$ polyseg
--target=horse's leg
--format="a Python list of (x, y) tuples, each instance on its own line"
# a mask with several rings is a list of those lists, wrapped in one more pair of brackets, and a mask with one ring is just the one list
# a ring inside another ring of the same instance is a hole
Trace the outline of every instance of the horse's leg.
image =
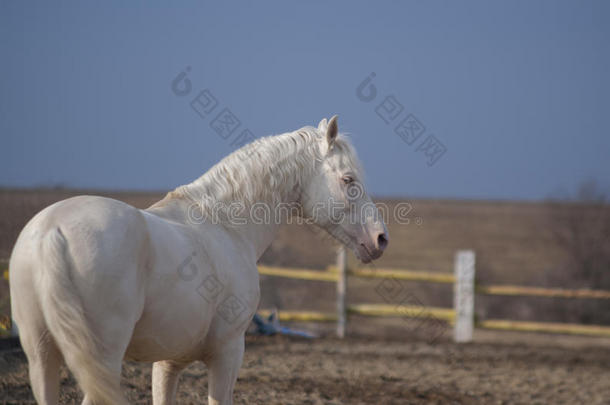
[[(112, 347), (113, 350), (107, 353), (105, 358), (92, 358), (91, 362), (99, 362), (104, 364), (104, 370), (108, 373), (104, 376), (98, 375), (85, 368), (83, 370), (76, 372), (72, 370), (85, 394), (82, 405), (99, 405), (103, 403), (122, 405), (128, 404), (121, 392), (120, 385), (121, 378), (122, 362), (127, 345), (129, 341), (129, 336), (120, 336), (124, 334), (116, 333), (116, 340), (112, 346), (106, 344), (107, 347)], [(91, 394), (87, 392), (87, 388), (92, 386), (96, 378), (105, 378), (104, 384), (107, 388), (111, 387), (115, 390), (109, 393), (115, 398), (101, 398), (99, 392)], [(89, 380), (89, 384), (82, 384), (83, 379)], [(108, 337), (103, 342), (109, 342)], [(96, 396), (99, 400), (93, 400)], [(129, 328), (124, 329), (130, 332)]]
[[(89, 302), (85, 302), (84, 305), (89, 315), (89, 322), (96, 327), (91, 331), (96, 340), (95, 344), (91, 346), (91, 352), (86, 354), (90, 359), (80, 364), (80, 368), (76, 370), (75, 366), (79, 367), (79, 362), (73, 362), (72, 371), (85, 395), (83, 405), (102, 404), (125, 405), (129, 403), (125, 398), (120, 387), (122, 366), (125, 353), (132, 337), (135, 324), (133, 320), (136, 316), (135, 305), (125, 298), (126, 293), (120, 292), (118, 288), (111, 294), (106, 294), (106, 299), (123, 302), (119, 310), (110, 311), (105, 307), (95, 307), (94, 302), (102, 302), (102, 296), (95, 297)], [(64, 353), (67, 363), (70, 367), (69, 354)]]
[(59, 400), (59, 391), (60, 367), (63, 361), (63, 357), (54, 340), (48, 328), (39, 302), (34, 295), (34, 291), (30, 286), (30, 268), (16, 261), (11, 269), (11, 304), (13, 317), (19, 328), (19, 338), (23, 349), (27, 357), (29, 370), (30, 383), (36, 400), (38, 404), (57, 404)]
[(242, 362), (244, 350), (244, 336), (242, 335), (234, 340), (226, 343), (220, 352), (215, 353), (206, 361), (209, 371), (209, 380), (208, 397), (209, 405), (231, 405), (233, 402), (233, 388)]
[(177, 385), (181, 371), (186, 367), (188, 363), (180, 363), (172, 361), (158, 361), (153, 364), (152, 377), (153, 405), (169, 405), (174, 404)]
[(63, 358), (52, 337), (47, 329), (37, 330), (33, 335), (25, 326), (20, 325), (20, 333), (22, 345), (28, 359), (30, 381), (35, 398), (38, 404), (57, 404), (59, 400), (59, 390), (60, 368)]
[[(103, 311), (91, 316), (92, 320), (97, 318), (96, 325), (104, 325), (96, 330), (97, 345), (104, 350), (98, 349), (95, 354), (91, 353), (91, 362), (96, 362), (103, 365), (103, 374), (96, 373), (101, 367), (91, 367), (84, 366), (81, 371), (72, 370), (85, 394), (83, 405), (106, 403), (116, 405), (128, 405), (120, 389), (122, 363), (133, 333), (134, 325), (132, 321), (134, 314), (126, 305), (123, 311), (112, 314)], [(105, 380), (103, 385), (107, 388), (105, 392), (97, 392), (96, 381), (102, 378)], [(83, 384), (86, 379), (87, 384)]]

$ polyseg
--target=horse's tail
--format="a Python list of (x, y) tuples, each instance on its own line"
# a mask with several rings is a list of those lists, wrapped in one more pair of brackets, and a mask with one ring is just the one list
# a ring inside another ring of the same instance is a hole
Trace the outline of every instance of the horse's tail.
[(106, 358), (103, 347), (88, 324), (83, 304), (71, 277), (72, 270), (67, 250), (67, 242), (60, 228), (55, 228), (42, 237), (42, 262), (44, 263), (38, 291), (41, 298), (42, 309), (46, 323), (69, 368), (75, 376), (81, 388), (92, 403), (99, 404), (128, 405), (120, 390), (120, 375), (113, 371), (105, 362)]

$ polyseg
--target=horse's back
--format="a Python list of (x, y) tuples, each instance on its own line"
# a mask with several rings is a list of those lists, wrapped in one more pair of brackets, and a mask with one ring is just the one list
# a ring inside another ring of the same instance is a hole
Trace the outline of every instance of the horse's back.
[[(125, 203), (109, 198), (94, 196), (77, 196), (56, 203), (44, 209), (31, 219), (21, 232), (12, 254), (11, 262), (19, 260), (22, 252), (31, 258), (39, 249), (41, 239), (52, 230), (59, 228), (67, 240), (69, 253), (76, 266), (89, 267), (93, 265), (116, 263), (127, 251), (132, 252), (145, 243), (147, 238), (146, 224), (139, 210)], [(104, 271), (112, 271), (108, 267)]]
[[(12, 296), (39, 295), (41, 286), (39, 282), (51, 259), (43, 248), (45, 239), (58, 232), (63, 237), (65, 266), (60, 271), (68, 273), (73, 286), (84, 303), (93, 303), (87, 309), (92, 315), (101, 310), (101, 303), (113, 305), (133, 305), (137, 302), (124, 302), (129, 296), (137, 298), (145, 271), (148, 245), (148, 235), (144, 220), (139, 210), (127, 204), (108, 198), (92, 196), (79, 196), (60, 201), (44, 209), (31, 219), (21, 233), (13, 250), (9, 266), (10, 272)], [(104, 295), (109, 299), (105, 301), (100, 301)]]

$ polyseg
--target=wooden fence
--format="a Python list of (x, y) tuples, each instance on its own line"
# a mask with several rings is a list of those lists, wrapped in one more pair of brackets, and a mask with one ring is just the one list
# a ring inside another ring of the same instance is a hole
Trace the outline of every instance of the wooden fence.
[[(476, 320), (475, 311), (475, 295), (529, 296), (574, 299), (610, 299), (610, 291), (575, 289), (546, 288), (510, 285), (475, 285), (475, 253), (469, 250), (459, 251), (455, 255), (454, 273), (442, 273), (419, 270), (393, 269), (382, 268), (372, 269), (348, 269), (346, 262), (346, 253), (344, 248), (339, 248), (336, 265), (328, 267), (327, 271), (316, 271), (305, 269), (271, 267), (259, 265), (259, 273), (263, 275), (330, 282), (337, 283), (337, 313), (326, 313), (311, 311), (279, 311), (280, 321), (337, 322), (337, 336), (345, 337), (349, 315), (354, 314), (370, 316), (419, 317), (424, 313), (429, 317), (448, 322), (453, 326), (453, 337), (456, 342), (468, 342), (472, 340), (474, 328), (586, 335), (610, 337), (610, 326), (541, 322), (530, 322), (498, 319)], [(453, 308), (444, 308), (397, 304), (363, 304), (347, 305), (348, 286), (348, 276), (356, 277), (453, 284), (454, 288)], [(262, 314), (270, 313), (263, 309)]]
[[(456, 342), (468, 342), (472, 340), (474, 328), (586, 335), (610, 337), (610, 326), (541, 322), (530, 322), (498, 319), (476, 320), (474, 303), (476, 294), (487, 295), (549, 297), (571, 299), (610, 299), (610, 291), (575, 289), (546, 288), (508, 285), (475, 285), (475, 253), (469, 250), (456, 252), (454, 273), (442, 273), (419, 270), (393, 269), (381, 268), (371, 269), (357, 268), (348, 270), (345, 248), (339, 248), (336, 265), (328, 267), (327, 271), (317, 271), (306, 269), (274, 267), (259, 265), (259, 273), (264, 275), (306, 280), (312, 280), (336, 283), (337, 291), (336, 313), (327, 313), (312, 311), (280, 311), (279, 316), (281, 321), (324, 322), (337, 322), (337, 335), (342, 338), (346, 333), (349, 315), (381, 316), (414, 318), (421, 317), (423, 312), (428, 317), (453, 324), (453, 337)], [(389, 304), (361, 304), (347, 305), (348, 285), (348, 276), (366, 278), (388, 279), (453, 284), (454, 288), (453, 308), (424, 307), (419, 305)], [(261, 315), (268, 315), (271, 311), (261, 310)], [(2, 275), (8, 280), (8, 270)]]

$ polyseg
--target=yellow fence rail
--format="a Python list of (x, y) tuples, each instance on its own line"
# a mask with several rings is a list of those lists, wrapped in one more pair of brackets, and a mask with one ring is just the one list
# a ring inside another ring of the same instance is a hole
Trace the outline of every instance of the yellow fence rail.
[[(346, 273), (350, 276), (366, 278), (390, 278), (409, 281), (416, 281), (442, 283), (454, 284), (455, 278), (454, 274), (419, 270), (394, 269), (384, 268), (378, 268), (374, 269), (366, 268), (358, 268), (354, 269), (348, 269)], [(335, 266), (329, 266), (328, 271), (336, 273), (339, 269)]]
[[(473, 310), (474, 306), (474, 294), (512, 296), (585, 299), (610, 299), (610, 291), (579, 289), (548, 288), (512, 285), (475, 285), (464, 295), (463, 284), (458, 283), (459, 266), (470, 266), (474, 272), (474, 252), (467, 251), (472, 255), (472, 263), (463, 263), (458, 260), (460, 252), (456, 257), (456, 274), (420, 270), (385, 268), (356, 268), (348, 269), (343, 260), (338, 260), (338, 265), (328, 266), (326, 271), (318, 271), (306, 269), (295, 269), (266, 266), (259, 266), (259, 273), (265, 275), (339, 283), (347, 276), (365, 278), (392, 279), (409, 281), (454, 284), (455, 293), (460, 293), (462, 297), (473, 297), (472, 299), (466, 299), (466, 309)], [(464, 321), (457, 318), (458, 308), (446, 308), (385, 304), (357, 304), (346, 306), (346, 293), (338, 288), (338, 306), (339, 310), (337, 315), (312, 311), (283, 311), (279, 313), (280, 321), (311, 321), (338, 322), (338, 336), (345, 335), (345, 323), (340, 321), (347, 315), (358, 315), (380, 317), (432, 317), (454, 324)], [(573, 334), (610, 337), (610, 326), (541, 322), (531, 322), (491, 319), (474, 322), (474, 313), (470, 312), (466, 317), (470, 317), (468, 327), (471, 331), (473, 327), (487, 329), (553, 333)], [(471, 332), (466, 331), (466, 339), (460, 339), (457, 334), (453, 337), (458, 341), (468, 341)], [(466, 282), (473, 286), (474, 278), (470, 273), (470, 281)], [(269, 311), (261, 311), (262, 314), (269, 314)], [(454, 304), (464, 305), (461, 301)]]
[[(278, 311), (278, 316), (280, 321), (289, 322), (337, 322), (337, 315), (334, 313), (328, 313), (312, 311)], [(259, 310), (257, 313), (264, 317), (268, 317), (272, 312), (271, 310)]]
[(491, 295), (527, 296), (545, 297), (554, 298), (552, 297), (563, 298), (578, 298), (601, 299), (610, 299), (610, 291), (583, 289), (568, 290), (570, 289), (548, 288), (533, 287), (509, 285), (489, 285), (485, 286), (476, 286), (476, 292), (480, 294)]
[(420, 318), (432, 317), (450, 322), (453, 322), (455, 317), (455, 312), (453, 309), (429, 307), (425, 306), (390, 305), (385, 304), (357, 304), (348, 306), (348, 313), (369, 316), (378, 316)]
[[(399, 280), (453, 284), (456, 292), (463, 294), (459, 281), (464, 279), (456, 277), (460, 263), (456, 255), (456, 274), (419, 270), (384, 268), (362, 268), (348, 269), (345, 263), (345, 250), (339, 252), (338, 265), (328, 267), (326, 271), (318, 271), (309, 269), (276, 267), (263, 265), (257, 266), (261, 275), (337, 283), (338, 289), (337, 314), (313, 311), (282, 311), (278, 313), (280, 321), (315, 322), (337, 322), (338, 326), (337, 334), (342, 337), (345, 333), (345, 320), (347, 315), (402, 317), (432, 317), (454, 324), (464, 315), (455, 308), (443, 308), (385, 304), (362, 304), (346, 305), (346, 294), (344, 288), (346, 276), (366, 278), (393, 279)], [(572, 334), (610, 337), (610, 326), (559, 323), (533, 322), (490, 319), (479, 321), (473, 324), (478, 328), (501, 330)], [(590, 299), (610, 299), (610, 291), (579, 289), (548, 288), (512, 285), (476, 285), (473, 292), (468, 294), (473, 294), (559, 298)], [(271, 312), (267, 310), (259, 310), (261, 316), (268, 316)], [(8, 269), (2, 272), (3, 279), (8, 280)], [(0, 321), (0, 329), (6, 329), (8, 324)], [(472, 302), (468, 302), (468, 308), (474, 309), (473, 297)], [(474, 255), (473, 262), (468, 264), (474, 273)]]
[(610, 337), (610, 327), (604, 326), (561, 323), (532, 322), (505, 320), (495, 320), (491, 319), (478, 322), (476, 325), (479, 328), (502, 330), (536, 332), (555, 333), (581, 335), (600, 336)]
[[(432, 317), (452, 323), (455, 316), (454, 310), (445, 308), (437, 308), (422, 306), (416, 306), (377, 304), (355, 304), (347, 307), (347, 312), (350, 314), (368, 316), (377, 316), (398, 317), (417, 318)], [(329, 313), (314, 311), (278, 311), (278, 316), (280, 321), (311, 322), (333, 322), (337, 321), (337, 315), (334, 313)], [(266, 309), (257, 311), (261, 316), (266, 317), (270, 315), (273, 311)]]
[(322, 281), (333, 282), (337, 282), (338, 278), (338, 274), (334, 273), (304, 269), (275, 267), (259, 265), (258, 268), (260, 274), (271, 276), (285, 277), (289, 278), (298, 279)]

